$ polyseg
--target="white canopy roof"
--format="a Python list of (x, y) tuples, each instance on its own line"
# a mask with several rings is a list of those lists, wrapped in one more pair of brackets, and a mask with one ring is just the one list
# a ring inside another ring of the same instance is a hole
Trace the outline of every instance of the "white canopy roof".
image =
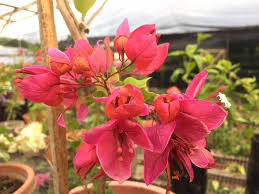
[[(117, 27), (126, 16), (129, 20), (130, 26), (132, 30), (141, 25), (149, 23), (155, 23), (159, 32), (165, 34), (193, 32), (217, 30), (224, 28), (246, 27), (259, 26), (259, 0), (219, 0), (215, 1), (205, 0), (159, 0), (108, 0), (103, 9), (91, 23), (89, 37), (100, 37), (110, 35), (114, 35)], [(26, 11), (27, 16), (22, 12), (13, 15), (10, 19), (17, 20), (24, 17), (28, 17), (30, 18), (24, 20), (8, 24), (4, 29), (0, 36), (4, 36), (28, 40), (32, 42), (39, 42), (39, 30), (38, 17), (36, 16), (30, 17), (34, 13)], [(70, 34), (61, 15), (57, 9), (55, 9), (55, 18), (57, 34), (59, 39), (64, 39)], [(0, 0), (0, 3), (7, 3), (18, 7), (27, 4), (35, 0), (25, 0), (21, 1), (13, 0)], [(104, 0), (97, 0), (94, 6), (87, 15), (86, 22), (96, 10), (100, 7)], [(80, 18), (80, 13), (76, 11), (72, 3), (70, 3), (71, 6), (78, 19)], [(37, 6), (33, 5), (29, 10), (37, 11)], [(1, 15), (7, 11), (1, 8), (0, 13)], [(4, 21), (0, 21), (0, 25), (4, 23)], [(5, 17), (6, 21), (9, 17)]]

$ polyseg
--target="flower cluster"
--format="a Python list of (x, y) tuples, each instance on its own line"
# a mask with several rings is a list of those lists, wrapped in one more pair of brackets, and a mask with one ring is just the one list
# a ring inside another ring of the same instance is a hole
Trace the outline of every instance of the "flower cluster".
[[(212, 102), (208, 100), (199, 100), (195, 99), (203, 85), (208, 74), (206, 70), (195, 77), (183, 95), (179, 90), (171, 89), (168, 94), (157, 95), (152, 102), (146, 103), (142, 90), (131, 83), (123, 84), (112, 79), (115, 75), (124, 73), (128, 74), (147, 75), (159, 69), (167, 56), (169, 43), (157, 44), (161, 34), (157, 33), (155, 25), (143, 25), (131, 32), (126, 18), (116, 31), (116, 36), (113, 42), (115, 50), (119, 53), (119, 62), (114, 62), (113, 52), (110, 46), (110, 40), (108, 36), (102, 41), (98, 41), (94, 48), (85, 40), (77, 40), (74, 46), (69, 48), (64, 52), (54, 48), (49, 48), (50, 62), (50, 67), (35, 65), (25, 67), (15, 72), (29, 75), (25, 77), (16, 77), (15, 83), (26, 98), (36, 102), (42, 102), (51, 106), (63, 105), (67, 106), (58, 119), (57, 123), (65, 128), (64, 114), (71, 106), (76, 105), (78, 113), (78, 122), (82, 121), (88, 114), (88, 108), (79, 97), (79, 90), (83, 88), (87, 91), (84, 98), (92, 97), (95, 101), (104, 102), (104, 110), (108, 120), (106, 123), (92, 128), (83, 132), (82, 138), (84, 143), (79, 148), (74, 161), (77, 175), (85, 177), (95, 165), (100, 164), (100, 171), (92, 178), (96, 178), (104, 174), (121, 183), (128, 179), (131, 174), (131, 168), (135, 154), (135, 144), (145, 149), (144, 160), (144, 179), (148, 185), (167, 168), (172, 168), (174, 174), (172, 178), (179, 178), (184, 172), (184, 167), (189, 174), (191, 182), (194, 176), (191, 163), (201, 168), (211, 168), (214, 162), (212, 155), (206, 148), (206, 138), (212, 130), (220, 126), (224, 121), (228, 112), (221, 106), (221, 102)], [(146, 116), (153, 118), (151, 126), (144, 128), (135, 117)], [(98, 88), (102, 88), (106, 91), (106, 95), (101, 97), (94, 97), (94, 91)], [(175, 160), (182, 171), (181, 173), (174, 169), (173, 160)], [(215, 92), (209, 98), (216, 97), (219, 92)], [(116, 71), (111, 72), (112, 66)]]

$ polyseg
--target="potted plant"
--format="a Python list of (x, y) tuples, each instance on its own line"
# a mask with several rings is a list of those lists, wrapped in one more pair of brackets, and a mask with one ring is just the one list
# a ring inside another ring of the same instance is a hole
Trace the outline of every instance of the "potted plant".
[(33, 170), (30, 166), (21, 164), (19, 163), (8, 162), (6, 163), (0, 163), (0, 193), (7, 194), (11, 193), (18, 194), (30, 194), (32, 193), (34, 189), (36, 184), (35, 175)]
[[(223, 107), (229, 105), (226, 97), (218, 99), (218, 90), (209, 97), (215, 101), (195, 99), (202, 87), (208, 74), (206, 70), (195, 76), (185, 92), (181, 94), (174, 92), (167, 94), (157, 94), (148, 90), (146, 82), (150, 79), (142, 76), (148, 75), (157, 70), (163, 63), (167, 56), (169, 43), (157, 44), (161, 34), (157, 33), (155, 25), (143, 25), (131, 32), (126, 18), (116, 31), (116, 36), (113, 42), (115, 50), (119, 53), (118, 62), (114, 61), (114, 55), (110, 45), (110, 40), (108, 36), (93, 47), (85, 40), (76, 40), (74, 47), (69, 48), (64, 52), (54, 48), (49, 48), (50, 62), (50, 67), (39, 65), (28, 66), (15, 71), (27, 75), (24, 77), (16, 77), (15, 83), (25, 97), (32, 101), (45, 103), (50, 106), (65, 105), (65, 109), (58, 118), (57, 123), (66, 128), (65, 112), (75, 105), (77, 112), (77, 118), (79, 123), (83, 121), (87, 115), (91, 116), (91, 111), (98, 111), (99, 115), (103, 114), (105, 118), (103, 122), (83, 131), (82, 140), (74, 160), (76, 173), (83, 178), (100, 179), (96, 193), (104, 193), (106, 176), (120, 183), (126, 182), (131, 176), (131, 169), (135, 153), (135, 144), (144, 149), (144, 176), (145, 182), (148, 186), (165, 170), (168, 176), (168, 181), (165, 192), (170, 193), (171, 179), (178, 179), (184, 175), (186, 170), (192, 182), (194, 176), (191, 163), (201, 168), (211, 168), (215, 160), (206, 148), (206, 138), (212, 130), (220, 126), (225, 121), (228, 112)], [(141, 122), (146, 119), (152, 119), (151, 126), (143, 128)], [(99, 169), (93, 176), (89, 177), (89, 173), (96, 165)], [(118, 186), (111, 182), (111, 186), (115, 191)], [(122, 80), (121, 75), (132, 75)], [(100, 105), (91, 109), (96, 104)], [(175, 166), (180, 167), (178, 171)]]

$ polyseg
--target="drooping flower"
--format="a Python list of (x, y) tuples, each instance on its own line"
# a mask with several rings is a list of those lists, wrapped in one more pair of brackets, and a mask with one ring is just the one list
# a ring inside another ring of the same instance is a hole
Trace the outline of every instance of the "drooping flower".
[[(17, 76), (14, 82), (20, 90), (23, 95), (28, 99), (37, 102), (41, 102), (46, 104), (50, 106), (56, 106), (62, 104), (66, 107), (59, 117), (57, 123), (61, 126), (65, 127), (64, 115), (65, 111), (66, 111), (78, 102), (78, 95), (77, 91), (78, 85), (76, 82), (58, 75), (49, 68), (45, 66), (39, 65), (31, 65), (21, 69), (17, 69), (16, 72), (19, 73), (27, 74), (28, 76), (24, 78)], [(81, 107), (78, 110), (78, 119), (79, 123), (87, 116), (88, 112), (88, 107), (79, 102)]]
[(112, 119), (104, 124), (93, 128), (84, 132), (83, 135), (83, 140), (87, 143), (96, 145), (96, 153), (102, 168), (107, 175), (113, 179), (121, 183), (128, 179), (131, 174), (131, 168), (132, 164), (135, 154), (135, 150), (134, 143), (141, 147), (149, 150), (152, 149), (152, 145), (149, 140), (147, 136), (145, 131), (137, 121), (133, 120), (120, 120)]
[[(220, 105), (206, 100), (198, 100), (194, 99), (198, 94), (206, 79), (208, 72), (205, 71), (198, 74), (193, 80), (186, 90), (185, 94), (178, 94), (174, 93), (161, 95), (155, 99), (154, 106), (160, 120), (152, 127), (147, 128), (148, 135), (154, 147), (153, 151), (145, 150), (145, 180), (146, 184), (149, 184), (166, 169), (167, 165), (172, 165), (171, 162), (174, 158), (180, 167), (184, 166), (190, 176), (190, 181), (193, 181), (193, 171), (191, 166), (191, 162), (195, 165), (201, 168), (208, 168), (212, 167), (214, 160), (211, 154), (205, 148), (206, 142), (205, 138), (209, 135), (211, 130), (220, 126), (224, 121), (226, 119), (227, 113)], [(177, 171), (173, 171), (176, 179), (181, 175)], [(172, 108), (170, 103), (174, 103)]]
[(59, 86), (60, 81), (59, 76), (53, 72), (47, 67), (39, 65), (31, 65), (33, 66), (28, 66), (18, 70), (16, 70), (17, 73), (21, 73), (30, 74), (29, 76), (22, 79), (18, 78), (19, 82), (18, 87), (23, 95), (28, 99), (37, 102), (42, 102), (48, 105), (53, 106), (59, 105), (62, 102), (63, 98), (59, 95), (60, 93), (60, 84)]
[(121, 58), (122, 55), (124, 55), (125, 49), (130, 33), (129, 26), (127, 18), (126, 17), (122, 23), (118, 28), (116, 32), (116, 36), (114, 40), (114, 47), (118, 52)]
[(74, 164), (76, 169), (76, 173), (84, 178), (91, 170), (98, 161), (98, 159), (96, 153), (96, 146), (92, 144), (83, 143), (79, 148), (77, 152), (74, 160)]

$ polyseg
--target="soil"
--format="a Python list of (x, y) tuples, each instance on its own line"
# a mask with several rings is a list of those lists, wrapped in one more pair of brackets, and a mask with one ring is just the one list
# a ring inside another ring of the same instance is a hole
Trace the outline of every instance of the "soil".
[(17, 179), (12, 178), (7, 176), (0, 176), (0, 193), (3, 194), (9, 194), (14, 192), (20, 188), (23, 184), (23, 182)]

